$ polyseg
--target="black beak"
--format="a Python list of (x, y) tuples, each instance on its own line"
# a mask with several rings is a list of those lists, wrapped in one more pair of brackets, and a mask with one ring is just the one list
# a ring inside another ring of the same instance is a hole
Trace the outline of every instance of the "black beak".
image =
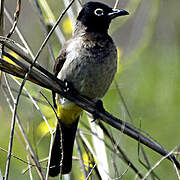
[(129, 14), (126, 10), (120, 9), (112, 9), (112, 12), (108, 13), (108, 17), (111, 19), (113, 19), (119, 16), (129, 15)]

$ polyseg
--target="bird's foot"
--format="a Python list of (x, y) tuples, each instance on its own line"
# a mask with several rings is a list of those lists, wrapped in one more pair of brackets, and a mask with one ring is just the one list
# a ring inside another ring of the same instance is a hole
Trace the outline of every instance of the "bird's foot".
[[(103, 106), (103, 102), (100, 100), (99, 99), (96, 103), (96, 108), (98, 111), (103, 113), (104, 111), (105, 113), (105, 110)], [(97, 112), (93, 112), (95, 113), (92, 113), (93, 119), (91, 122), (93, 122), (97, 120), (98, 119), (100, 119), (100, 117), (98, 113)]]

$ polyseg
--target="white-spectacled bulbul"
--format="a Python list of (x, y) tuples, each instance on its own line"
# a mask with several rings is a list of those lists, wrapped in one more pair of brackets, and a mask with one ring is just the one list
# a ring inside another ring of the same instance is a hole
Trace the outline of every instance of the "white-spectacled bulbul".
[[(116, 47), (112, 39), (108, 34), (108, 30), (111, 20), (119, 16), (128, 15), (128, 12), (122, 9), (114, 9), (100, 2), (89, 2), (84, 4), (77, 18), (75, 26), (75, 30), (72, 38), (65, 43), (58, 56), (56, 62), (54, 69), (55, 76), (64, 81), (71, 84), (76, 91), (81, 95), (89, 99), (96, 100), (101, 99), (106, 93), (112, 82), (117, 69), (117, 52)], [(59, 95), (57, 95), (56, 98), (57, 109), (60, 122), (57, 126), (52, 149), (50, 163), (49, 176), (57, 176), (60, 172), (60, 168), (62, 174), (70, 173), (72, 166), (72, 156), (74, 140), (79, 119), (79, 117), (82, 113), (83, 109), (75, 104)], [(61, 145), (61, 132), (62, 134), (62, 148)], [(62, 167), (59, 165), (62, 158)], [(56, 96), (53, 92), (53, 98)]]

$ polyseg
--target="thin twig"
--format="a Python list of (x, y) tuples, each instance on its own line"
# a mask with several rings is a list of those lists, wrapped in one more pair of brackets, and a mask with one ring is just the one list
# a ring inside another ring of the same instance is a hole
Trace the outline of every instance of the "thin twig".
[[(48, 162), (46, 174), (46, 180), (48, 179), (49, 170), (50, 166), (50, 161), (52, 150), (54, 137), (52, 133), (51, 135), (50, 146), (48, 158)], [(56, 111), (52, 105), (48, 100), (45, 95), (41, 92), (40, 93), (44, 98), (50, 106), (52, 109), (55, 115), (58, 122), (61, 122), (59, 120), (59, 116), (57, 115)], [(59, 146), (63, 149), (62, 137), (62, 133), (60, 135), (60, 140), (61, 146)], [(63, 160), (63, 159), (61, 159), (60, 162), (61, 165)], [(62, 170), (62, 166), (60, 166), (61, 170), (60, 168), (60, 173)], [(63, 132), (61, 131), (61, 127), (58, 128), (60, 128), (60, 132)], [(63, 151), (62, 153), (62, 158), (63, 156)]]
[[(119, 95), (123, 105), (128, 116), (132, 124), (134, 123), (132, 122), (134, 122), (130, 112), (127, 105), (125, 100), (122, 94), (120, 89), (119, 88), (117, 83), (115, 79), (114, 81), (116, 88), (117, 91)], [(145, 152), (143, 146), (141, 146), (142, 153), (148, 168), (150, 169), (151, 168), (150, 165), (149, 161)], [(153, 180), (154, 180), (154, 178), (152, 174), (151, 176)]]
[[(1, 70), (9, 74), (11, 74), (15, 76), (20, 78), (24, 78), (25, 74), (28, 71), (26, 70), (21, 69), (23, 68), (19, 68), (19, 67), (7, 62), (2, 59), (0, 59), (0, 70)], [(36, 75), (41, 76), (41, 75), (43, 76), (42, 74), (38, 73), (39, 72), (33, 70), (30, 74), (28, 78), (29, 81), (30, 79), (30, 81), (43, 87), (47, 87), (46, 88), (48, 87), (44, 84), (46, 83), (41, 83), (39, 80), (41, 79), (37, 78), (39, 79), (37, 82), (36, 78)]]
[[(43, 13), (40, 6), (38, 1), (36, 0), (35, 1), (35, 3), (37, 11), (38, 11), (41, 24), (42, 28), (44, 32), (44, 36), (46, 37), (48, 33), (47, 30), (44, 20)], [(52, 60), (52, 64), (56, 63), (55, 62), (55, 59), (52, 48), (50, 42), (47, 42), (48, 49), (51, 60)], [(30, 1), (31, 3), (33, 2), (31, 1)]]
[(67, 11), (71, 6), (75, 0), (72, 0), (68, 6), (67, 7), (62, 13), (59, 17), (55, 24), (51, 30), (48, 34), (41, 46), (38, 51), (33, 61), (33, 65), (35, 63), (39, 56), (46, 44), (49, 39), (57, 26), (58, 26), (59, 23)]
[(132, 168), (137, 175), (141, 178), (143, 177), (139, 170), (138, 170), (134, 164), (130, 161), (128, 157), (125, 153), (120, 147), (118, 144), (117, 145), (115, 139), (111, 136), (107, 129), (103, 124), (102, 122), (98, 122), (99, 126), (100, 126), (104, 133), (109, 139), (114, 146), (116, 146), (116, 148), (118, 152), (119, 154), (120, 152), (121, 158), (128, 166)]
[[(13, 154), (11, 154), (12, 157), (24, 163), (25, 164), (32, 166), (36, 166), (35, 165), (28, 162)], [(4, 152), (8, 153), (8, 151), (1, 147), (0, 146), (0, 150)]]
[(75, 139), (76, 145), (77, 149), (76, 147), (80, 161), (81, 167), (84, 177), (84, 180), (86, 178), (88, 174), (87, 173), (85, 169), (85, 167), (83, 159), (82, 152), (80, 148), (79, 139), (78, 141), (77, 135)]
[(158, 161), (146, 174), (142, 179), (142, 180), (146, 180), (147, 178), (156, 167), (158, 167), (161, 162), (169, 156), (174, 153), (174, 152), (176, 148), (174, 149), (167, 154)]
[[(42, 112), (40, 108), (33, 98), (24, 86), (23, 89), (31, 100), (32, 103), (39, 112), (41, 116), (45, 122), (48, 128), (51, 135), (53, 135), (52, 130), (45, 116)], [(21, 83), (20, 82), (15, 79), (15, 78), (11, 76), (11, 77), (20, 87)]]
[[(40, 165), (38, 161), (38, 159), (35, 153), (34, 152), (34, 151), (26, 135), (23, 127), (20, 121), (18, 115), (16, 118), (17, 124), (22, 135), (28, 147), (31, 154), (31, 157), (33, 161), (36, 166), (37, 171), (40, 177), (42, 177), (42, 174), (40, 170)], [(15, 99), (13, 95), (8, 82), (6, 76), (5, 77), (5, 81), (7, 85), (8, 90), (11, 98), (11, 102), (14, 102), (14, 98)], [(13, 106), (10, 102), (8, 98), (7, 97), (7, 102), (9, 106), (12, 113), (13, 113)]]
[[(69, 11), (67, 13), (69, 18), (72, 24), (74, 21), (75, 23), (74, 19), (75, 21), (75, 16), (73, 11), (72, 8), (69, 8)], [(69, 0), (63, 0), (65, 5), (65, 7), (67, 7), (69, 3)], [(74, 29), (74, 25), (73, 23), (73, 27)]]
[(14, 32), (18, 22), (21, 8), (21, 0), (17, 0), (16, 12), (14, 14), (14, 22), (11, 29), (10, 30), (9, 34), (7, 36), (8, 39)]
[[(48, 105), (49, 104), (45, 101), (41, 100), (41, 99), (34, 96), (31, 97), (37, 102), (44, 105)], [(10, 86), (11, 90), (14, 92), (18, 93), (17, 89)], [(26, 93), (22, 93), (21, 95), (29, 99), (29, 97)], [(2, 88), (6, 88), (5, 89), (8, 87), (4, 84), (2, 84)]]
[[(104, 134), (101, 128), (95, 123), (91, 123), (93, 119), (93, 117), (89, 116), (88, 115), (88, 120), (90, 124), (90, 126), (93, 132), (97, 134), (96, 136), (92, 135), (92, 141), (94, 148), (94, 149), (96, 153), (98, 165), (97, 168), (100, 174), (102, 179), (109, 179), (109, 175), (108, 175), (110, 171), (109, 172), (109, 167), (108, 163), (107, 154), (105, 148), (105, 141), (100, 140), (100, 139), (104, 139)], [(102, 166), (99, 166), (100, 165)]]
[[(0, 5), (0, 36), (3, 36), (4, 34), (4, 0), (1, 0)], [(4, 45), (2, 43), (0, 46), (0, 58), (3, 58)], [(1, 83), (2, 77), (2, 73), (0, 70), (0, 85)]]
[[(25, 47), (27, 53), (28, 52), (30, 54), (31, 58), (34, 58), (34, 55), (31, 48), (30, 47), (23, 34), (20, 29), (19, 29), (17, 25), (16, 26), (15, 30), (18, 36)], [(5, 7), (5, 13), (7, 17), (11, 24), (13, 24), (14, 20), (13, 22), (13, 18), (11, 14), (8, 9), (8, 8)]]
[[(145, 152), (143, 147), (141, 146), (140, 146), (144, 160), (145, 160), (147, 168), (150, 169), (151, 169), (151, 166), (148, 158)], [(152, 173), (149, 175), (151, 175), (151, 179), (154, 180), (155, 180), (155, 178), (152, 170)]]
[(1, 0), (0, 5), (0, 35), (3, 36), (4, 32), (4, 2), (6, 1), (2, 0)]
[[(96, 153), (95, 153), (87, 139), (84, 135), (80, 129), (78, 129), (78, 134), (82, 142), (85, 147), (85, 149), (88, 149), (87, 156), (89, 152), (90, 154), (93, 158), (93, 160), (96, 159), (98, 159)], [(99, 171), (95, 165), (96, 174), (100, 177), (98, 178), (102, 179), (100, 174)], [(103, 167), (103, 165), (101, 164), (99, 164), (97, 165)], [(107, 175), (108, 175), (108, 173), (104, 171)], [(94, 162), (95, 164), (95, 161)]]
[(111, 179), (113, 180), (119, 180), (126, 174), (129, 169), (130, 166), (127, 166), (126, 170), (121, 174), (122, 175), (116, 178)]
[(114, 5), (114, 9), (116, 9), (119, 3), (119, 0), (116, 0), (115, 4)]
[[(27, 72), (29, 68), (29, 66), (21, 61), (18, 60), (14, 57), (8, 53), (4, 52), (3, 51), (3, 55), (4, 55), (9, 58), (15, 63), (23, 69), (21, 70), (27, 70), (24, 72)], [(55, 76), (40, 65), (37, 63), (35, 63), (34, 66), (36, 68), (40, 71), (44, 73), (46, 75), (50, 77), (52, 77), (50, 78), (56, 81), (63, 86), (64, 84), (63, 82), (56, 78), (55, 77)], [(14, 52), (15, 52), (27, 62), (32, 65), (33, 63), (33, 61), (24, 54), (20, 53), (20, 51), (18, 51), (18, 50), (14, 48)], [(5, 44), (7, 43), (3, 41), (5, 46), (11, 49), (13, 49), (12, 47), (7, 44)], [(9, 64), (6, 62), (1, 62), (4, 63)], [(1, 39), (0, 41), (1, 43)], [(32, 70), (33, 72), (33, 69)]]
[(85, 180), (88, 180), (90, 177), (92, 173), (96, 166), (96, 164), (94, 164), (94, 165), (91, 169), (88, 175)]
[[(19, 89), (19, 92), (14, 102), (14, 107), (12, 119), (11, 127), (10, 140), (9, 142), (8, 157), (6, 165), (5, 178), (5, 180), (9, 179), (8, 178), (9, 171), (11, 156), (12, 148), (13, 144), (13, 140), (15, 124), (17, 109), (21, 93), (27, 79), (35, 63), (46, 44), (52, 34), (64, 15), (65, 15), (66, 12), (70, 7), (74, 1), (75, 0), (72, 0), (68, 7), (64, 10), (58, 19), (56, 23), (49, 33), (48, 35), (42, 44), (37, 53), (33, 61), (33, 62), (29, 68), (29, 69), (24, 78)], [(44, 177), (43, 178), (44, 180)]]
[[(40, 2), (43, 9), (46, 13), (47, 18), (48, 16), (49, 25), (52, 26), (55, 24), (55, 19), (54, 15), (47, 2), (47, 1), (42, 0), (38, 1)], [(62, 46), (64, 44), (65, 42), (66, 41), (64, 36), (60, 28), (59, 27), (58, 25), (55, 30), (56, 35), (58, 39)]]
[(14, 130), (15, 126), (16, 114), (17, 107), (16, 109), (18, 103), (19, 97), (18, 95), (18, 97), (14, 102), (13, 100), (14, 107), (12, 119), (11, 124), (10, 138), (9, 142), (8, 151), (8, 156), (6, 164), (5, 176), (5, 180), (9, 180), (8, 179), (10, 164), (11, 156), (13, 144)]
[[(28, 165), (28, 167), (30, 180), (33, 180), (32, 171), (32, 167), (29, 163)], [(27, 158), (28, 162), (30, 162), (29, 154), (27, 152)], [(28, 151), (28, 147), (27, 145), (27, 149)]]
[(119, 88), (116, 80), (114, 80), (115, 86), (118, 93), (118, 95), (119, 95), (124, 107), (129, 118), (132, 124), (133, 124), (133, 119), (130, 112), (128, 108), (125, 100), (122, 94), (120, 89)]

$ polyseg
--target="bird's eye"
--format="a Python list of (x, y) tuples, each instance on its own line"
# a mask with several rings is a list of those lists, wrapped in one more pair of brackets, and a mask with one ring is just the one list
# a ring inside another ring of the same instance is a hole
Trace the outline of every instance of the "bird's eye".
[(100, 16), (104, 15), (104, 13), (103, 9), (99, 8), (97, 8), (94, 12), (94, 13), (96, 16)]

